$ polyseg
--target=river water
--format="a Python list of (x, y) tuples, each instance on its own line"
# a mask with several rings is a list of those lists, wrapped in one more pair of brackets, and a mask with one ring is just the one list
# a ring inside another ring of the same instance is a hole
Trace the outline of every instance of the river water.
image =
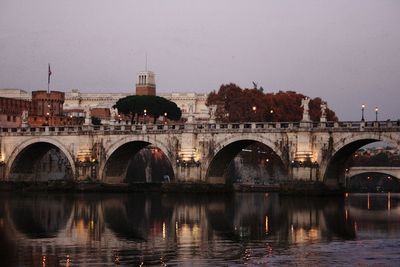
[(268, 193), (248, 193), (220, 195), (166, 194), (82, 194), (6, 194), (0, 195), (0, 266), (149, 266), (253, 266), (262, 265), (333, 266), (354, 265), (397, 266), (400, 262), (400, 194), (351, 194), (342, 197), (320, 198), (289, 197)]

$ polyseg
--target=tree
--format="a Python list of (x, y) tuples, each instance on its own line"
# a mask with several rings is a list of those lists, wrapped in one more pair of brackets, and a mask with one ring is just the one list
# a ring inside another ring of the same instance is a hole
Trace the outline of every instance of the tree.
[[(303, 111), (301, 107), (301, 100), (306, 97), (301, 94), (291, 91), (284, 92), (280, 91), (276, 93), (265, 93), (257, 88), (249, 89), (242, 89), (234, 83), (223, 84), (217, 92), (214, 91), (210, 93), (207, 99), (206, 105), (217, 105), (216, 115), (216, 119), (220, 121), (231, 122), (260, 121), (301, 121)], [(311, 120), (318, 121), (321, 116), (320, 106), (323, 101), (318, 97), (310, 100), (309, 109)], [(337, 121), (337, 118), (333, 110), (327, 109), (326, 112), (328, 121)]]
[(134, 96), (129, 96), (119, 99), (113, 107), (113, 108), (117, 108), (119, 112), (125, 115), (130, 116), (132, 124), (137, 117), (147, 115), (153, 117), (154, 123), (155, 123), (159, 116), (166, 114), (167, 119), (175, 120), (179, 120), (182, 114), (180, 108), (173, 102), (166, 99), (162, 97), (156, 96), (150, 96), (146, 95), (142, 96), (132, 95)]
[(101, 119), (97, 117), (93, 116), (92, 115), (91, 120), (93, 125), (101, 125)]

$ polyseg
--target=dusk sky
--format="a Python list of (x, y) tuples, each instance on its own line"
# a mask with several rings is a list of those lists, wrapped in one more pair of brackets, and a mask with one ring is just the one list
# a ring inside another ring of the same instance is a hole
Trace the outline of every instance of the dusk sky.
[(328, 102), (328, 106), (335, 111), (341, 120), (359, 120), (361, 116), (361, 104), (366, 103), (366, 118), (373, 121), (375, 105), (379, 108), (379, 119), (400, 119), (400, 0), (279, 0), (274, 1), (260, 0), (212, 0), (193, 1), (183, 0), (148, 0), (144, 1), (120, 0), (0, 0), (0, 88), (15, 88), (27, 90), (47, 89), (47, 64), (50, 63), (53, 71), (51, 89), (65, 91), (78, 88), (81, 92), (134, 92), (136, 73), (145, 69), (145, 54), (148, 58), (148, 69), (156, 73), (157, 93), (188, 92), (206, 93), (218, 89), (221, 84), (233, 82), (242, 87), (252, 87), (253, 80), (264, 88), (265, 92), (273, 92), (290, 90), (299, 92), (313, 98), (319, 96)]

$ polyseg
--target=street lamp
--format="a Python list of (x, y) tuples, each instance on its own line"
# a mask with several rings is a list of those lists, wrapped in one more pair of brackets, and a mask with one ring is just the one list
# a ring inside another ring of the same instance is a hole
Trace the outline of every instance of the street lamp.
[(378, 107), (375, 107), (375, 113), (376, 117), (375, 115), (375, 120), (377, 123), (378, 119)]
[(146, 123), (147, 109), (144, 109), (144, 122), (146, 125)]
[(361, 107), (362, 115), (361, 121), (364, 122), (365, 121), (364, 116), (365, 103), (364, 105), (363, 103)]
[(257, 107), (256, 106), (252, 106), (252, 110), (254, 113), (253, 118), (251, 118), (251, 121), (255, 121), (256, 120), (255, 116), (256, 118), (256, 113)]
[(271, 117), (271, 121), (273, 121), (274, 110), (272, 108), (270, 111)]

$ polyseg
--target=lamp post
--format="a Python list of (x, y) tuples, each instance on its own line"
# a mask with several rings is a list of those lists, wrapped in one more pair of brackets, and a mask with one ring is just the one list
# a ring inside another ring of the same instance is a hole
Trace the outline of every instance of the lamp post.
[(375, 107), (375, 120), (377, 123), (378, 119), (378, 107)]
[(273, 119), (274, 114), (274, 110), (272, 108), (270, 111), (271, 117), (271, 121), (275, 121)]
[(361, 107), (362, 115), (361, 121), (364, 122), (365, 121), (364, 116), (365, 103), (364, 105), (363, 103)]
[(146, 124), (146, 121), (147, 111), (148, 110), (144, 109), (144, 124)]
[[(252, 106), (252, 110), (254, 113), (254, 121), (257, 119), (255, 118), (256, 116), (255, 117), (257, 108), (256, 106)], [(252, 121), (253, 121), (253, 120), (252, 119)]]

